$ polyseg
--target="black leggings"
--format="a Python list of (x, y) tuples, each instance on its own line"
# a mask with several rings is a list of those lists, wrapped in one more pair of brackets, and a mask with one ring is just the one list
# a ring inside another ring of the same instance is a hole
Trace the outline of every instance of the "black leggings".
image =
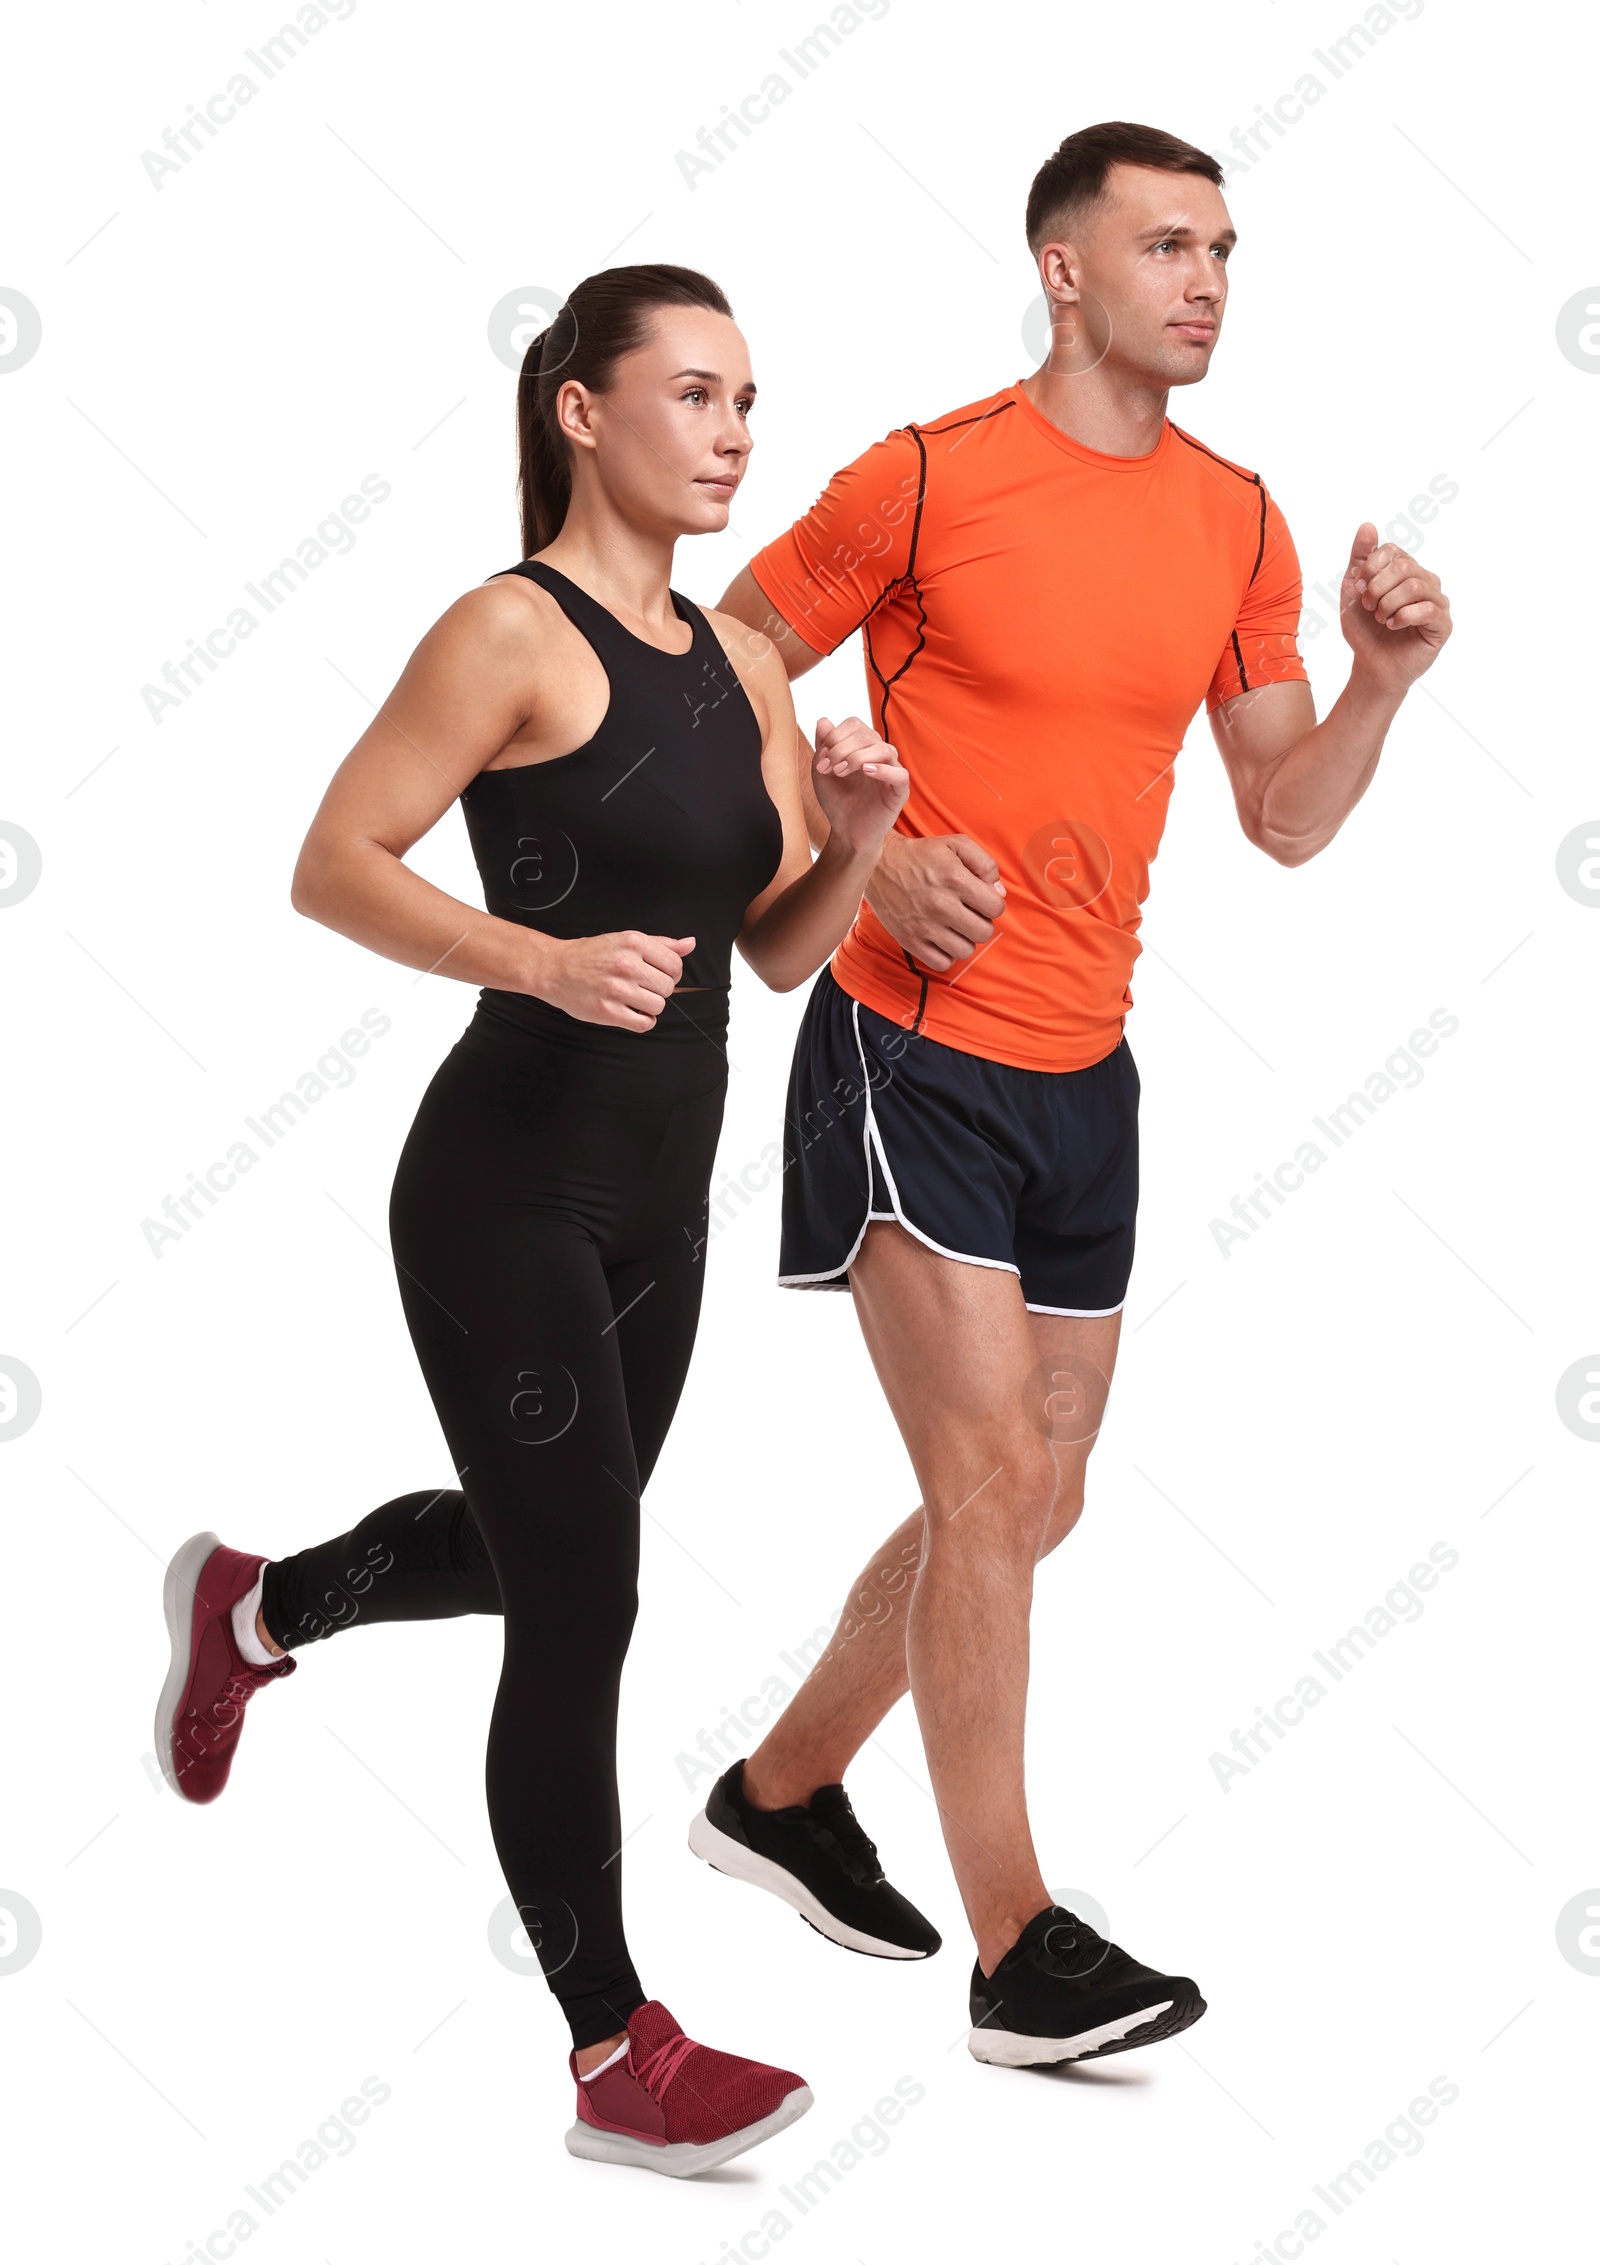
[(345, 1535), (268, 1566), (261, 1609), (269, 1633), (287, 1650), (352, 1625), (504, 1612), (504, 1662), (488, 1738), (486, 1777), (491, 1830), (512, 1896), (579, 2047), (609, 2037), (645, 1999), (623, 1935), (615, 1751), (619, 1680), (636, 1612), (640, 1497), (681, 1395), (699, 1314), (707, 1193), (726, 1089), (726, 991), (679, 995), (648, 1034), (578, 1023), (539, 1002), (490, 995), (429, 1086), (399, 1160), (389, 1217), (407, 1325), (459, 1479), (459, 1490), (422, 1490), (381, 1506)]

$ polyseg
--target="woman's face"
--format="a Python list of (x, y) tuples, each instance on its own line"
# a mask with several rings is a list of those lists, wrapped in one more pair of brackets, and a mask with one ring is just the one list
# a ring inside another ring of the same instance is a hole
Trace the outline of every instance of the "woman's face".
[(645, 343), (616, 363), (610, 388), (603, 394), (571, 382), (557, 396), (556, 415), (572, 451), (575, 493), (580, 480), (595, 479), (610, 506), (631, 526), (671, 535), (719, 532), (727, 526), (732, 499), (742, 477), (753, 441), (746, 422), (755, 397), (748, 347), (732, 318), (704, 309), (671, 306), (654, 309)]

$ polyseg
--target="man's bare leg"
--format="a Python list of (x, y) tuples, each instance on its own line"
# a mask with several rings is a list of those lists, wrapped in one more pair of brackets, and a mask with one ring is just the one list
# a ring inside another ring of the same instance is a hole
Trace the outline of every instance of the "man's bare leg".
[(819, 1786), (839, 1783), (852, 1757), (910, 1685), (906, 1663), (906, 1622), (924, 1548), (924, 1513), (920, 1504), (875, 1552), (854, 1583), (829, 1642), (801, 1686), (745, 1763), (742, 1790), (757, 1806), (770, 1809), (808, 1803)]
[[(906, 1658), (906, 1625), (925, 1546), (925, 1512), (920, 1504), (877, 1548), (852, 1586), (830, 1642), (798, 1691), (744, 1765), (743, 1790), (757, 1806), (770, 1809), (808, 1803), (819, 1786), (838, 1783), (861, 1746), (910, 1687)], [(1086, 1464), (1095, 1440), (1104, 1392), (1113, 1372), (1121, 1322), (1121, 1311), (1105, 1317), (1028, 1315), (1038, 1363), (1074, 1362), (1074, 1368), (1056, 1368), (1058, 1381), (1048, 1413), (1059, 1480), (1040, 1556), (1050, 1553), (1071, 1532), (1083, 1510)], [(1099, 1371), (1099, 1405), (1087, 1405), (1096, 1380), (1079, 1376), (1077, 1362)], [(1070, 1395), (1082, 1398), (1082, 1408), (1067, 1404)]]
[[(835, 1639), (808, 1683), (747, 1769), (751, 1798), (766, 1806), (807, 1797), (817, 1784), (833, 1782), (909, 1678), (947, 1845), (986, 1973), (1049, 1900), (1027, 1826), (1022, 1760), (1033, 1565), (1077, 1516), (1086, 1454), (1114, 1356), (1119, 1316), (1090, 1320), (1027, 1315), (1015, 1275), (939, 1258), (895, 1225), (870, 1225), (851, 1277), (863, 1332), (924, 1491), (918, 1564), (900, 1660), (892, 1612)], [(913, 1518), (867, 1568), (860, 1586), (877, 1594), (906, 1564), (918, 1522)], [(1072, 1474), (1068, 1487), (1058, 1489), (1057, 1456)]]

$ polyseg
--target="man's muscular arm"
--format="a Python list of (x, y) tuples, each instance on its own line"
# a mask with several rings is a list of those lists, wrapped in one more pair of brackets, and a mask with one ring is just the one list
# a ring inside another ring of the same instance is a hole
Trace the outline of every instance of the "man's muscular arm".
[(1437, 578), (1395, 545), (1377, 543), (1377, 525), (1367, 521), (1357, 532), (1341, 589), (1341, 623), (1353, 656), (1349, 682), (1325, 720), (1318, 724), (1309, 687), (1301, 681), (1264, 685), (1220, 704), (1211, 717), (1214, 736), (1228, 773), (1243, 830), (1251, 841), (1285, 866), (1301, 865), (1331, 841), (1372, 780), (1388, 729), (1411, 683), (1429, 667), (1451, 632), (1449, 605)]
[[(1005, 901), (996, 863), (977, 843), (962, 835), (916, 840), (892, 832), (884, 841), (878, 864), (866, 890), (866, 900), (891, 936), (923, 966), (939, 974), (989, 941)], [(824, 658), (773, 607), (748, 566), (737, 575), (718, 605), (770, 639), (792, 682)], [(828, 841), (829, 828), (816, 799), (811, 780), (812, 748), (803, 730), (796, 733), (799, 786), (811, 843), (819, 851)]]

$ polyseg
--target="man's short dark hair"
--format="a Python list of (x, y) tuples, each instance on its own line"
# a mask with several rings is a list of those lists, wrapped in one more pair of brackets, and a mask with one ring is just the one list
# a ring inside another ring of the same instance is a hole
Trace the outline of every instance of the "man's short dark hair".
[(1026, 207), (1026, 232), (1030, 249), (1036, 252), (1050, 237), (1079, 222), (1106, 198), (1107, 179), (1112, 165), (1121, 163), (1202, 176), (1221, 187), (1224, 171), (1215, 158), (1165, 131), (1128, 122), (1114, 121), (1091, 126), (1070, 135), (1040, 169), (1033, 182)]

